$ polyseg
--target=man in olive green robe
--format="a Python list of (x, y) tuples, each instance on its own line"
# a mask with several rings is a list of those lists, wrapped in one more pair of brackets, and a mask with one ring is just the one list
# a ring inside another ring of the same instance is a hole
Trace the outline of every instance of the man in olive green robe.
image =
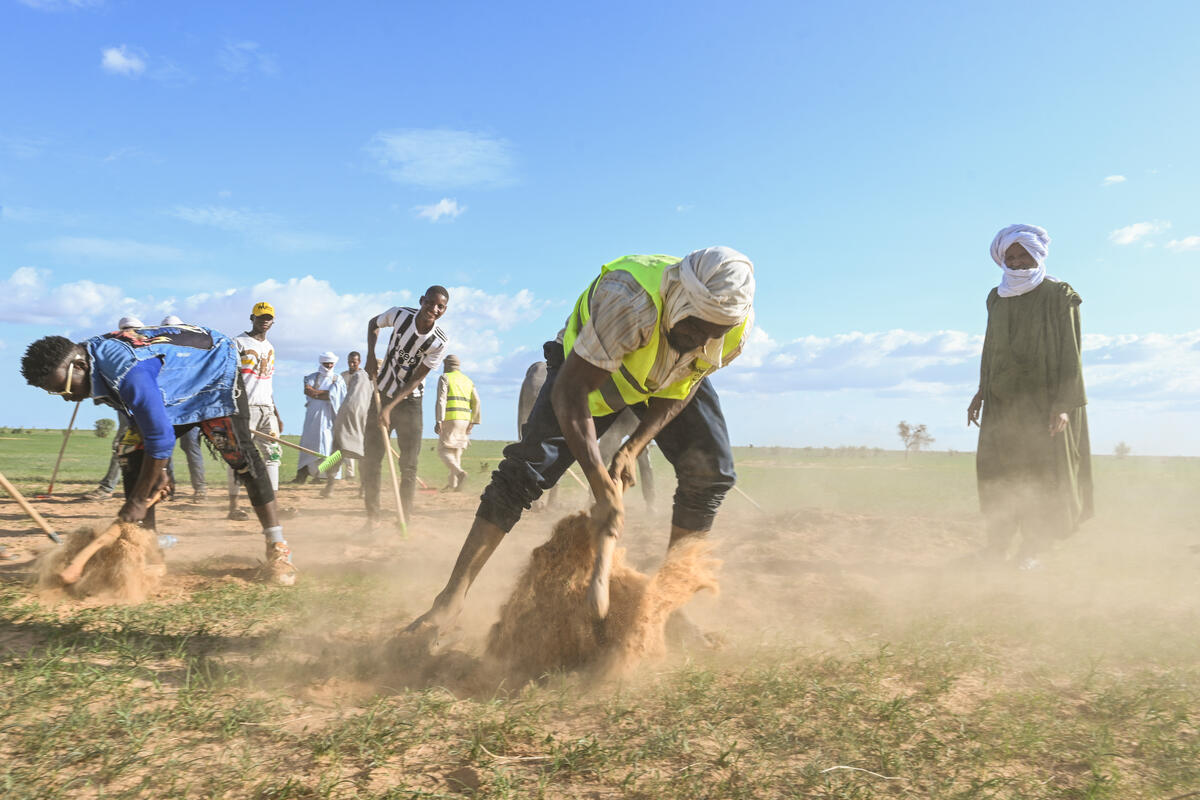
[(988, 320), (982, 357), (979, 389), (968, 408), (968, 422), (980, 425), (977, 453), (977, 478), (981, 509), (988, 523), (987, 555), (1004, 559), (1017, 532), (1022, 535), (1016, 558), (1021, 568), (1037, 568), (1039, 555), (1052, 541), (1066, 537), (1093, 514), (1093, 494), (1085, 395), (1081, 360), (1080, 297), (1069, 285), (1045, 274), (1044, 262), (1050, 239), (1044, 230), (1035, 226), (1012, 225), (998, 233), (992, 245), (992, 257), (1005, 273), (1002, 282), (987, 297)]

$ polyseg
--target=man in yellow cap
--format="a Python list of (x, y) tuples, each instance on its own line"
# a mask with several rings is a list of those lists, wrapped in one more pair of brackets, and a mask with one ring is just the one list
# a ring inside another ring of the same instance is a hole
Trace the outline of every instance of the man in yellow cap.
[[(246, 392), (250, 416), (250, 428), (278, 437), (282, 434), (283, 424), (273, 399), (273, 376), (275, 369), (275, 349), (267, 339), (267, 332), (273, 327), (276, 309), (269, 302), (261, 301), (254, 305), (250, 316), (251, 328), (233, 339), (239, 353), (239, 369)], [(263, 458), (272, 489), (277, 492), (282, 454), (281, 447), (276, 443), (256, 437), (255, 442)], [(228, 490), (229, 508), (227, 518), (235, 520), (248, 519), (248, 513), (237, 506), (238, 484), (233, 470), (229, 470)]]

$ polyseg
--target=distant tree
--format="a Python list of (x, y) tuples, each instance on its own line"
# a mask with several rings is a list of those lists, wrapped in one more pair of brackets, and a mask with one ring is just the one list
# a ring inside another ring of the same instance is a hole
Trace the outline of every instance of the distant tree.
[(926, 424), (911, 426), (905, 421), (901, 421), (898, 425), (898, 434), (904, 443), (906, 460), (910, 451), (918, 451), (932, 444), (936, 440), (928, 433)]
[(1122, 459), (1128, 456), (1132, 451), (1132, 447), (1122, 440), (1114, 448), (1114, 454), (1117, 458)]
[(95, 420), (94, 433), (98, 438), (107, 438), (111, 436), (114, 430), (116, 425), (114, 420), (105, 418)]

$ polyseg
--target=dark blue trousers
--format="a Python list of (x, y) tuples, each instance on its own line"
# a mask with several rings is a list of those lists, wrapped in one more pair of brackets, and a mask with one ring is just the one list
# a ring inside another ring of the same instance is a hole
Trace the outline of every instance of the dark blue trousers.
[[(727, 429), (716, 391), (706, 377), (689, 404), (655, 436), (655, 441), (676, 472), (677, 488), (674, 496), (672, 524), (684, 530), (708, 531), (724, 496), (735, 484), (736, 476)], [(575, 459), (568, 447), (551, 404), (551, 393), (562, 359), (548, 359), (547, 379), (522, 430), (522, 440), (505, 448), (504, 457), (483, 493), (477, 515), (507, 532), (516, 524), (524, 510), (558, 482)], [(602, 435), (618, 415), (613, 414), (593, 419), (597, 435)], [(645, 403), (629, 406), (640, 419), (648, 410)]]

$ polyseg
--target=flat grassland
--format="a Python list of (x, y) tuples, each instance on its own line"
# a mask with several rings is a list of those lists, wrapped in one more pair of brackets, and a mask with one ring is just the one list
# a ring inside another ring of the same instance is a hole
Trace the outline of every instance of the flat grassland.
[[(740, 485), (764, 510), (731, 493), (711, 537), (723, 562), (720, 596), (697, 595), (687, 612), (722, 648), (682, 647), (618, 680), (598, 685), (572, 673), (550, 674), (531, 684), (464, 680), (518, 571), (561, 514), (583, 506), (585, 495), (567, 479), (555, 510), (526, 516), (495, 554), (470, 595), (456, 643), (434, 660), (388, 648), (387, 639), (427, 606), (447, 575), (502, 442), (477, 442), (468, 452), (469, 485), (463, 494), (421, 493), (407, 539), (389, 528), (364, 536), (354, 481), (343, 481), (329, 501), (313, 486), (283, 486), (280, 503), (299, 509), (284, 525), (301, 577), (292, 589), (266, 586), (255, 577), (263, 543), (255, 523), (225, 521), (224, 470), (208, 460), (209, 500), (190, 503), (186, 467), (177, 452), (178, 498), (160, 510), (160, 531), (179, 537), (160, 590), (140, 606), (56, 600), (31, 590), (32, 557), (51, 546), (12, 502), (0, 498), (0, 540), (16, 558), (0, 564), (0, 796), (14, 800), (57, 797), (402, 798), (412, 797), (551, 798), (1200, 798), (1200, 459), (1097, 458), (1097, 516), (1029, 573), (963, 564), (981, 542), (971, 455), (738, 448)], [(117, 502), (77, 502), (72, 497), (93, 487), (107, 465), (108, 443), (86, 431), (73, 435), (54, 496), (36, 503), (60, 532), (112, 518)], [(650, 572), (664, 554), (673, 479), (658, 455), (658, 508), (649, 511), (633, 488), (625, 540), (631, 562)], [(29, 495), (46, 490), (61, 433), (0, 433), (0, 470)], [(420, 473), (435, 488), (446, 478), (427, 441)]]

